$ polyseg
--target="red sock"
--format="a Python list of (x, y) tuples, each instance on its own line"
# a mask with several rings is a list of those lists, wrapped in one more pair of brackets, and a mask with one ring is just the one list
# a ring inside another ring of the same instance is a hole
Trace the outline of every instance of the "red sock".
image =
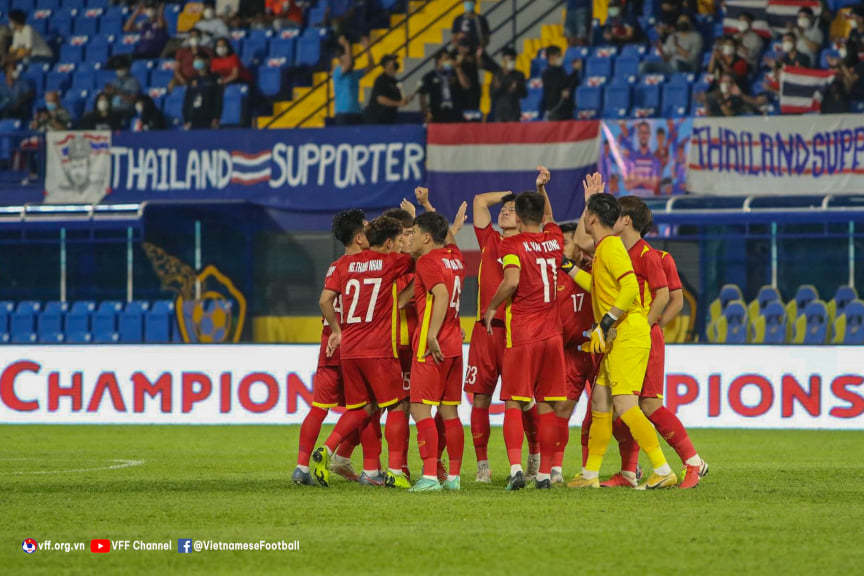
[(666, 441), (676, 452), (683, 463), (697, 454), (697, 453), (683, 425), (674, 413), (668, 410), (665, 406), (662, 406), (654, 411), (649, 418)]
[(370, 416), (362, 409), (355, 410), (346, 410), (339, 419), (334, 429), (325, 441), (325, 445), (329, 448), (334, 453), (341, 441), (353, 432), (365, 426)]
[(433, 418), (424, 418), (416, 423), (418, 439), (417, 443), (420, 455), (423, 462), (423, 476), (437, 477), (437, 457), (436, 453), (438, 444), (437, 429)]
[[(462, 461), (464, 450), (464, 430), (458, 417), (452, 419), (444, 420), (444, 425), (446, 437), (446, 444), (448, 455), (449, 475), (456, 476), (460, 475)], [(440, 460), (440, 453), (438, 457)]]
[(396, 410), (390, 410), (388, 413), (385, 428), (385, 434), (388, 445), (388, 467), (393, 470), (401, 472), (402, 464), (405, 460), (405, 438), (408, 427), (408, 417), (406, 411)]
[(536, 404), (529, 409), (523, 412), (523, 424), (527, 441), (528, 443), (529, 454), (536, 454), (540, 452), (538, 431), (539, 429), (539, 416), (536, 405)]
[(569, 440), (569, 418), (557, 417), (556, 421), (557, 427), (557, 443), (554, 460), (553, 461), (553, 467), (562, 467), (564, 454)]
[(628, 427), (622, 422), (620, 418), (616, 418), (613, 423), (613, 434), (618, 442), (621, 461), (621, 471), (631, 472), (635, 474), (638, 464), (639, 452), (640, 448), (638, 444), (634, 439)]
[(538, 434), (541, 457), (539, 468), (539, 473), (549, 474), (554, 460), (558, 442), (558, 429), (557, 418), (554, 412), (551, 411), (538, 415), (538, 423), (539, 425)]
[(317, 440), (324, 419), (327, 415), (328, 411), (317, 406), (312, 406), (308, 414), (304, 419), (300, 429), (299, 443), (297, 464), (303, 466), (308, 466), (311, 453)]
[(403, 447), (401, 460), (401, 464), (400, 466), (404, 474), (407, 470), (407, 465), (408, 451), (410, 443), (410, 426), (409, 415), (406, 410), (404, 433), (403, 440)]
[(582, 460), (582, 467), (584, 468), (586, 464), (588, 455), (588, 443), (591, 421), (592, 420), (590, 406), (590, 399), (589, 401), (589, 405), (582, 423), (581, 432)]
[(524, 435), (522, 410), (518, 408), (511, 408), (505, 410), (503, 429), (503, 433), (509, 461), (511, 465), (521, 465), (522, 444)]
[(447, 439), (444, 419), (439, 412), (436, 412), (435, 418), (436, 427), (438, 435), (437, 458), (441, 460), (444, 451), (447, 446)]
[(472, 407), (471, 416), (471, 429), (474, 447), (477, 461), (488, 460), (487, 452), (490, 435), (490, 431), (489, 408)]
[(381, 437), (380, 416), (380, 412), (373, 414), (368, 423), (361, 429), (360, 436), (363, 452), (363, 470), (380, 470), (380, 456), (382, 448)]
[[(344, 438), (340, 443), (335, 452), (338, 455), (350, 459), (354, 449), (360, 442), (360, 430), (355, 430)], [(365, 429), (368, 423), (364, 428)]]

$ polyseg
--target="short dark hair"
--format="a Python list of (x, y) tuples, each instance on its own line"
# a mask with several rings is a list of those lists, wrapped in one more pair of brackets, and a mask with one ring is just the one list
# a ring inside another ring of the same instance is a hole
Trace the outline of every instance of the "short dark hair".
[(382, 216), (388, 217), (398, 221), (403, 228), (409, 228), (414, 225), (415, 221), (411, 214), (405, 210), (400, 208), (391, 208), (382, 213)]
[(547, 57), (551, 56), (560, 55), (562, 52), (559, 46), (555, 45), (551, 45), (546, 48), (545, 53)]
[(431, 234), (434, 244), (445, 244), (449, 230), (449, 224), (446, 218), (437, 212), (426, 212), (416, 217), (415, 224), (422, 232)]
[(372, 221), (366, 228), (366, 235), (369, 242), (370, 246), (382, 246), (388, 240), (394, 240), (401, 234), (403, 227), (401, 223), (393, 218), (385, 216), (380, 216)]
[(505, 57), (510, 57), (515, 59), (517, 57), (517, 53), (516, 50), (509, 46), (506, 46), (502, 51), (502, 56)]
[(542, 223), (546, 200), (542, 194), (535, 192), (523, 192), (516, 197), (515, 206), (517, 215), (523, 223), (538, 224)]
[(591, 196), (587, 205), (587, 210), (598, 217), (601, 223), (608, 228), (613, 228), (621, 213), (621, 209), (617, 200), (613, 195), (606, 193), (599, 193)]
[(341, 211), (334, 216), (332, 223), (331, 229), (334, 235), (344, 246), (349, 246), (356, 236), (363, 231), (364, 226), (365, 214), (363, 210), (359, 209), (351, 209)]
[(800, 9), (799, 9), (798, 13), (803, 13), (807, 15), (812, 18), (814, 17), (814, 13), (812, 9), (807, 6), (805, 6)]
[(389, 62), (394, 61), (398, 63), (398, 56), (394, 54), (387, 54), (382, 57), (380, 61), (380, 64), (382, 68), (386, 66)]
[(578, 227), (578, 222), (564, 222), (559, 224), (560, 230), (561, 228), (562, 233), (568, 233), (575, 232)]
[(515, 202), (517, 195), (512, 193), (505, 195), (501, 200), (501, 204), (505, 204), (509, 202)]
[(25, 12), (18, 9), (10, 11), (8, 16), (10, 21), (19, 24), (25, 24), (26, 22), (27, 16)]
[(751, 22), (755, 21), (754, 20), (754, 17), (752, 13), (746, 11), (744, 12), (739, 13), (739, 18), (744, 18)]
[(450, 51), (445, 47), (440, 49), (435, 53), (435, 61), (438, 62), (444, 57), (450, 58), (451, 56)]
[(633, 196), (627, 196), (622, 198), (618, 201), (621, 211), (621, 216), (630, 216), (634, 229), (643, 236), (648, 233), (653, 225), (653, 215), (650, 209), (640, 198)]

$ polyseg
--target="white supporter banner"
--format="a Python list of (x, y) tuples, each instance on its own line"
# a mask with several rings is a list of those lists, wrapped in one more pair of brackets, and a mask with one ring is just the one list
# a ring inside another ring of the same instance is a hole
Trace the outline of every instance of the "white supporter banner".
[(735, 195), (806, 194), (828, 194), (859, 193), (864, 187), (864, 115), (793, 116), (778, 116), (735, 118), (698, 118), (694, 120), (691, 143), (688, 156), (687, 190), (696, 194)]
[[(0, 374), (0, 423), (69, 424), (301, 424), (312, 401), (312, 383), (317, 363), (318, 345), (106, 346), (4, 346)], [(677, 413), (686, 426), (726, 428), (864, 429), (864, 374), (860, 348), (853, 347), (668, 345), (665, 404)], [(492, 424), (501, 425), (504, 405), (495, 403), (492, 410)], [(470, 405), (465, 397), (459, 413), (466, 426), (470, 421)], [(583, 398), (571, 424), (580, 424), (586, 406)], [(334, 423), (339, 414), (331, 411), (326, 422)]]
[(45, 134), (47, 154), (46, 158), (45, 203), (92, 204), (99, 203), (110, 191), (111, 169), (111, 131), (50, 131)]

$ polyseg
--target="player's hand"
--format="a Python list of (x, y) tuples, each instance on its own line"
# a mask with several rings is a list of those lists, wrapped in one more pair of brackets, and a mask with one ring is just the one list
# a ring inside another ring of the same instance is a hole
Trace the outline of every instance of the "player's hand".
[(426, 355), (427, 357), (431, 355), (434, 361), (440, 364), (444, 359), (443, 353), (438, 342), (437, 338), (430, 335), (427, 339), (427, 351)]
[(429, 190), (427, 187), (417, 186), (414, 191), (416, 200), (421, 206), (426, 206), (429, 202)]
[(605, 186), (601, 172), (597, 172), (588, 175), (583, 181), (584, 195), (586, 205), (591, 196), (599, 193), (603, 193)]
[(400, 204), (400, 208), (404, 210), (410, 214), (413, 219), (416, 215), (416, 209), (414, 205), (409, 201), (407, 199), (403, 198)]
[(458, 209), (451, 228), (451, 234), (455, 237), (461, 229), (464, 224), (467, 220), (467, 208), (468, 206), (466, 201), (463, 201)]
[(594, 354), (603, 354), (608, 352), (609, 346), (607, 341), (600, 326), (598, 324), (591, 332), (589, 345), (590, 347), (590, 352)]
[(486, 310), (484, 317), (484, 323), (486, 327), (487, 333), (491, 335), (493, 334), (492, 324), (495, 314), (495, 310), (491, 308)]
[(326, 351), (326, 355), (328, 358), (332, 357), (338, 347), (341, 343), (341, 331), (334, 331), (329, 335)]
[(551, 180), (551, 174), (549, 170), (545, 167), (541, 165), (537, 165), (538, 174), (536, 180), (536, 186), (538, 189), (543, 186), (547, 185)]

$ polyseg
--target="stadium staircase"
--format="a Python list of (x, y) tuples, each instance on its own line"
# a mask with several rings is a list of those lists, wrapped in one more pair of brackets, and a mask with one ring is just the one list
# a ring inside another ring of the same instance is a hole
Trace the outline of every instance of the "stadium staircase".
[[(452, 0), (410, 1), (406, 27), (406, 14), (391, 14), (389, 29), (374, 29), (370, 35), (371, 50), (376, 63), (386, 54), (395, 53), (401, 58), (401, 73), (408, 72), (403, 91), (408, 95), (416, 90), (423, 75), (434, 67), (433, 56), (441, 46), (450, 42), (452, 21), (463, 12), (462, 1)], [(514, 31), (510, 25), (513, 12), (511, 5), (517, 5), (517, 23), (533, 23), (516, 35), (524, 39), (517, 67), (529, 78), (532, 59), (539, 49), (554, 43), (566, 50), (566, 40), (563, 33), (563, 10), (549, 11), (549, 4), (525, 0), (487, 0), (478, 2), (478, 12), (487, 16), (492, 35), (488, 49), (492, 55), (512, 41)], [(333, 113), (333, 86), (327, 70), (314, 73), (312, 86), (293, 87), (293, 99), (274, 103), (272, 116), (257, 117), (255, 125), (259, 128), (323, 127), (327, 116)], [(361, 78), (359, 98), (362, 106), (367, 102), (375, 79), (381, 71), (377, 70)], [(363, 69), (368, 63), (361, 44), (353, 44), (353, 53), (358, 56), (356, 66)], [(481, 110), (486, 114), (490, 108), (488, 90), (484, 89)], [(403, 111), (416, 112), (420, 110), (419, 99), (415, 98)], [(491, 83), (491, 74), (483, 73), (481, 79), (484, 87)], [(493, 10), (499, 3), (504, 4)]]

